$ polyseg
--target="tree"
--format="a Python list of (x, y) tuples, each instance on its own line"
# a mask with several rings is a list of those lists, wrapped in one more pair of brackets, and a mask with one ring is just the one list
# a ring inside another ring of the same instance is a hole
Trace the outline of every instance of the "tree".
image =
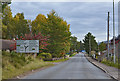
[(10, 7), (11, 6), (7, 6), (4, 8), (2, 21), (4, 25), (8, 25), (8, 23), (10, 23), (12, 19), (12, 13)]
[(99, 49), (101, 53), (103, 51), (106, 50), (106, 44), (103, 42), (102, 41), (99, 45)]
[(77, 52), (79, 52), (83, 50), (84, 48), (83, 49), (83, 44), (80, 40), (80, 42), (77, 42), (77, 47), (76, 45)]
[(2, 26), (2, 38), (5, 39), (7, 38), (7, 25), (6, 27), (3, 23)]
[(0, 11), (1, 12), (3, 12), (5, 7), (9, 5), (7, 4), (11, 4), (11, 0), (7, 1), (0, 1), (0, 6), (2, 9), (2, 11)]
[[(11, 29), (15, 31), (14, 32), (13, 35), (14, 33), (13, 37), (14, 37), (17, 38), (15, 37), (20, 38), (20, 36), (24, 36), (26, 34), (30, 32), (29, 27), (29, 25), (26, 19), (24, 19), (24, 14), (22, 13), (17, 13), (14, 18), (12, 22), (11, 22), (9, 26), (13, 26), (13, 29)], [(12, 31), (12, 32), (13, 32), (14, 31)]]
[[(3, 36), (3, 38), (9, 38), (11, 37), (10, 33), (11, 35), (10, 30), (12, 26), (7, 26), (10, 25), (10, 24), (12, 20), (13, 19), (12, 14), (10, 7), (11, 6), (7, 6), (4, 8), (2, 20), (3, 26), (3, 31), (4, 35), (7, 35), (5, 36), (7, 37)], [(5, 26), (6, 26), (6, 27), (5, 28)], [(7, 28), (7, 29), (6, 30), (6, 28)]]
[(84, 50), (84, 47), (82, 41), (80, 41), (80, 51)]
[(48, 29), (48, 24), (46, 16), (45, 16), (41, 14), (39, 14), (33, 22), (32, 20), (32, 32), (35, 33), (41, 32), (42, 34), (47, 35), (48, 35), (49, 27)]
[[(87, 35), (86, 34), (84, 40), (83, 38), (84, 46), (84, 47), (87, 53), (90, 53), (90, 50), (91, 49), (91, 51), (96, 51), (97, 49), (97, 43), (94, 36), (93, 36), (89, 31)], [(90, 47), (91, 47), (91, 48), (90, 48)]]
[(64, 18), (59, 17), (53, 9), (51, 13), (50, 11), (50, 14), (47, 14), (48, 18), (47, 21), (48, 19), (48, 26), (49, 28), (48, 33), (50, 37), (49, 41), (50, 45), (48, 47), (49, 50), (48, 51), (53, 54), (57, 56), (57, 57), (61, 57), (62, 56), (71, 49), (69, 48), (70, 46), (70, 37), (71, 33), (69, 29), (70, 27), (69, 23), (68, 25), (67, 22), (62, 19)]
[(75, 52), (77, 48), (77, 37), (73, 36), (72, 38), (72, 35), (70, 39), (71, 43), (70, 50), (71, 52)]

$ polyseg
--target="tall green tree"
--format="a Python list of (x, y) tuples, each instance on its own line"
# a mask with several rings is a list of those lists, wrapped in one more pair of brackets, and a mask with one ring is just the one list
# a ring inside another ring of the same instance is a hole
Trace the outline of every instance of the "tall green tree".
[(28, 21), (25, 19), (24, 18), (24, 14), (22, 13), (17, 13), (14, 18), (12, 22), (11, 22), (9, 26), (13, 26), (14, 27), (10, 30), (14, 30), (10, 32), (14, 32), (13, 35), (13, 37), (17, 37), (20, 38), (20, 36), (24, 36), (24, 35), (29, 33), (30, 32), (29, 27)]
[(77, 45), (78, 41), (77, 43), (77, 37), (73, 36), (72, 35), (70, 39), (71, 43), (70, 50), (71, 52), (75, 52), (77, 49)]
[(11, 23), (13, 19), (12, 14), (10, 7), (11, 6), (7, 6), (4, 8), (2, 20), (3, 25), (2, 29), (3, 27), (2, 31), (3, 29), (4, 33), (3, 31), (4, 35), (6, 34), (6, 36), (3, 36), (3, 38), (10, 38), (11, 37), (10, 33), (11, 35), (10, 31), (12, 26), (7, 26), (11, 24), (9, 23)]
[(48, 47), (50, 53), (54, 54), (59, 57), (64, 55), (64, 54), (70, 50), (69, 46), (70, 48), (70, 39), (71, 33), (69, 29), (70, 27), (69, 23), (68, 25), (67, 22), (62, 19), (64, 18), (59, 17), (53, 9), (48, 15), (47, 13), (48, 19), (48, 26), (50, 31), (48, 31), (48, 33), (50, 36), (49, 42), (50, 44)]
[(5, 39), (7, 38), (7, 25), (6, 27), (3, 23), (2, 25), (2, 29), (1, 27), (2, 31), (1, 29), (2, 33), (2, 38)]
[(3, 14), (2, 21), (4, 25), (8, 25), (8, 23), (10, 23), (12, 19), (12, 13), (10, 7), (11, 6), (6, 6), (4, 9)]
[(77, 52), (79, 52), (83, 50), (84, 50), (82, 41), (78, 42), (77, 43), (77, 47), (76, 45)]
[[(84, 45), (84, 47), (87, 53), (90, 53), (90, 50), (91, 49), (91, 51), (96, 51), (97, 49), (97, 43), (95, 39), (95, 36), (92, 35), (92, 33), (88, 32), (88, 34), (84, 36), (86, 37), (83, 39)], [(91, 48), (90, 48), (90, 47), (91, 47)]]
[(80, 51), (84, 50), (84, 43), (83, 45), (82, 41), (80, 41)]

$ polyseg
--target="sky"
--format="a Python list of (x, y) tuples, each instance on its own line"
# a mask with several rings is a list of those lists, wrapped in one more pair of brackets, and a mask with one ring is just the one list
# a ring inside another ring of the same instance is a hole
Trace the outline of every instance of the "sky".
[[(65, 20), (66, 20), (69, 25), (70, 23), (70, 31), (72, 32), (72, 36), (76, 36), (78, 39), (78, 41), (83, 40), (85, 35), (89, 32), (91, 32), (96, 38), (97, 42), (106, 41), (107, 39), (107, 16), (108, 10), (110, 13), (110, 40), (113, 36), (112, 31), (113, 31), (112, 20), (113, 19), (112, 12), (112, 2), (41, 2), (37, 1), (33, 2), (32, 1), (24, 2), (18, 2), (13, 1), (10, 6), (11, 6), (11, 8), (13, 16), (17, 14), (17, 13), (21, 13), (23, 12), (26, 19), (29, 19), (34, 20), (38, 14), (44, 14), (46, 17), (52, 9), (56, 11), (57, 14)], [(118, 4), (116, 1), (115, 6), (115, 21), (116, 37), (118, 34)]]

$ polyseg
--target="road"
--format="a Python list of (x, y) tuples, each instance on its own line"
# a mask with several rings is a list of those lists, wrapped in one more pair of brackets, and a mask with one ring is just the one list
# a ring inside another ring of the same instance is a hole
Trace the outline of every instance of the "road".
[(79, 54), (75, 55), (76, 56), (69, 58), (71, 59), (67, 61), (52, 67), (46, 69), (32, 74), (28, 75), (21, 79), (112, 79), (108, 76), (110, 75), (108, 75), (98, 68), (89, 62), (84, 55), (85, 54)]

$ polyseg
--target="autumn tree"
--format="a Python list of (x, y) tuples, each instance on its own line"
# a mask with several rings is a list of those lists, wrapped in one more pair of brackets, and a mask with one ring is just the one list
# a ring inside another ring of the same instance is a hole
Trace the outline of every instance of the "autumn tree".
[(48, 27), (48, 23), (47, 19), (45, 15), (39, 14), (33, 22), (32, 20), (32, 31), (34, 34), (40, 32), (45, 35), (48, 35), (48, 33), (46, 32), (50, 31)]
[(99, 49), (101, 53), (103, 51), (106, 50), (106, 44), (103, 42), (102, 41), (99, 45)]
[(40, 32), (37, 34), (33, 34), (31, 31), (30, 33), (23, 35), (25, 36), (20, 36), (20, 38), (16, 38), (15, 43), (10, 45), (11, 49), (12, 50), (16, 50), (16, 40), (39, 40), (39, 52), (43, 52), (43, 50), (48, 49), (45, 47), (48, 47), (46, 46), (50, 44), (48, 43), (47, 42), (49, 38), (48, 36), (43, 36)]
[(48, 51), (53, 54), (59, 57), (63, 56), (66, 52), (69, 52), (70, 48), (70, 37), (71, 33), (69, 29), (70, 27), (69, 23), (68, 25), (67, 22), (62, 19), (64, 18), (59, 17), (53, 9), (48, 15), (47, 13), (48, 19), (48, 26), (49, 28), (48, 33), (50, 36), (49, 42), (50, 44), (48, 47), (49, 50)]

